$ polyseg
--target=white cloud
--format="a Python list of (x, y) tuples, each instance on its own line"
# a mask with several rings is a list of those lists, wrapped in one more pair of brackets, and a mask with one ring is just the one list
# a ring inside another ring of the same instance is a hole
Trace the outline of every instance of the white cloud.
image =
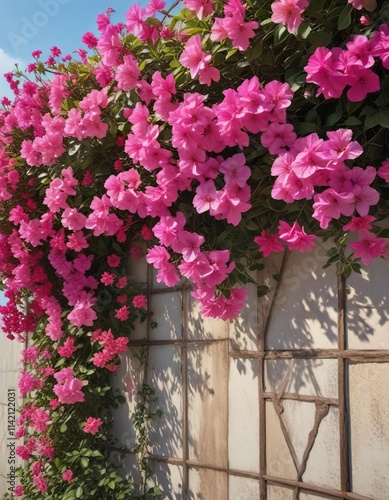
[(5, 79), (3, 75), (8, 72), (12, 72), (15, 68), (15, 64), (18, 64), (21, 69), (25, 69), (25, 63), (21, 59), (15, 58), (8, 54), (5, 50), (0, 47), (0, 99), (5, 96), (12, 98), (13, 94), (9, 87), (9, 86)]

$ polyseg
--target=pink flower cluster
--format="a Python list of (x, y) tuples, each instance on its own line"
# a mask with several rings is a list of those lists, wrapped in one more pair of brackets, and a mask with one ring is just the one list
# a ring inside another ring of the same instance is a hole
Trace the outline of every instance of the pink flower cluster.
[(290, 250), (296, 250), (300, 252), (304, 252), (312, 249), (315, 245), (316, 235), (307, 235), (303, 227), (301, 228), (299, 224), (296, 222), (291, 226), (284, 221), (280, 221), (278, 228), (278, 233), (271, 233), (265, 230), (262, 231), (260, 236), (254, 237), (254, 242), (259, 245), (259, 250), (265, 258), (274, 252), (283, 252), (285, 248), (284, 244)]
[(304, 69), (307, 73), (307, 81), (319, 85), (317, 95), (323, 94), (325, 99), (340, 97), (347, 86), (349, 87), (346, 93), (348, 99), (353, 102), (363, 101), (369, 93), (380, 91), (380, 81), (378, 76), (372, 69), (375, 63), (375, 58), (379, 58), (385, 68), (389, 68), (389, 58), (388, 53), (389, 43), (388, 39), (389, 29), (388, 25), (382, 25), (379, 31), (375, 32), (370, 40), (364, 35), (357, 35), (350, 41), (345, 44), (347, 48), (343, 50), (338, 47), (330, 49), (323, 47), (317, 48)]
[(227, 38), (231, 40), (233, 47), (241, 51), (245, 51), (249, 47), (250, 41), (255, 35), (255, 31), (258, 27), (258, 23), (255, 21), (244, 21), (246, 5), (238, 0), (227, 0), (223, 7), (224, 13), (224, 18), (215, 17), (210, 36), (212, 41), (220, 41)]
[(58, 372), (54, 374), (54, 378), (57, 380), (57, 384), (53, 388), (54, 393), (56, 394), (60, 403), (67, 404), (73, 404), (77, 402), (84, 402), (84, 394), (82, 391), (83, 386), (85, 385), (83, 381), (78, 379), (74, 377), (74, 372), (72, 368), (68, 367), (62, 369)]
[(92, 334), (92, 342), (98, 342), (99, 346), (103, 347), (102, 351), (94, 352), (92, 360), (93, 364), (97, 367), (109, 369), (111, 371), (116, 371), (117, 366), (114, 362), (118, 354), (123, 353), (127, 351), (128, 337), (119, 337), (115, 338), (110, 329), (106, 331), (102, 331), (99, 329)]
[[(352, 140), (352, 130), (342, 129), (327, 133), (327, 140), (320, 139), (315, 133), (289, 142), (283, 130), (278, 129), (274, 131), (269, 129), (268, 133), (262, 135), (262, 142), (268, 143), (272, 153), (278, 155), (273, 164), (271, 172), (276, 178), (272, 191), (272, 197), (290, 203), (296, 200), (304, 199), (313, 200), (313, 217), (318, 220), (322, 229), (327, 229), (332, 220), (336, 220), (343, 216), (367, 216), (371, 206), (377, 205), (379, 199), (379, 192), (370, 186), (375, 179), (377, 171), (374, 167), (350, 167), (346, 164), (346, 160), (353, 160), (360, 156), (363, 150), (359, 143)], [(263, 233), (256, 241), (267, 255), (272, 251), (281, 251), (275, 236)], [(380, 257), (386, 252), (383, 240), (370, 233), (369, 238), (379, 243), (379, 250), (375, 251), (374, 257)], [(364, 254), (357, 243), (358, 252), (355, 253), (365, 264), (372, 259), (363, 256)], [(384, 163), (378, 172), (385, 179), (386, 164)], [(291, 134), (291, 129), (286, 129), (286, 134)], [(300, 247), (299, 251), (304, 251), (304, 247)], [(349, 245), (354, 249), (355, 243)], [(369, 246), (365, 241), (365, 247)]]

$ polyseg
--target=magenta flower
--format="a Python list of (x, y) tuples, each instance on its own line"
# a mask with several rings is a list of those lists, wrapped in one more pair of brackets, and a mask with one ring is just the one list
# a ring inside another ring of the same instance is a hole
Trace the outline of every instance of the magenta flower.
[(137, 62), (135, 58), (132, 54), (127, 54), (129, 55), (124, 56), (124, 63), (118, 66), (116, 72), (115, 76), (118, 83), (118, 88), (127, 91), (131, 90), (135, 88), (139, 79), (141, 75)]
[(294, 33), (302, 22), (301, 14), (308, 5), (308, 0), (277, 0), (272, 3), (271, 8), (273, 13), (270, 19), (275, 23), (280, 23), (286, 26), (288, 31), (291, 33)]
[(66, 358), (70, 358), (77, 349), (74, 344), (75, 344), (75, 339), (72, 337), (68, 337), (65, 341), (63, 345), (57, 348), (57, 352), (62, 356)]
[(270, 124), (265, 132), (261, 136), (261, 142), (264, 147), (268, 148), (270, 154), (281, 154), (292, 148), (297, 137), (296, 133), (293, 130), (293, 126), (290, 124), (281, 124), (276, 122)]
[(201, 20), (205, 17), (213, 13), (214, 11), (213, 4), (212, 0), (184, 0), (184, 3), (188, 9), (195, 11), (197, 17)]
[(331, 51), (324, 47), (318, 47), (310, 57), (307, 66), (303, 67), (307, 74), (307, 82), (316, 83), (319, 87), (317, 94), (323, 94), (325, 99), (334, 98), (339, 98), (349, 81), (348, 76), (344, 75), (334, 67), (333, 55)]
[(280, 252), (284, 251), (284, 246), (283, 246), (277, 233), (271, 233), (265, 230), (262, 230), (261, 235), (254, 238), (254, 242), (259, 245), (259, 250), (263, 255), (264, 257), (268, 257), (271, 253), (276, 252)]
[(348, 80), (347, 82), (350, 86), (347, 92), (347, 96), (349, 100), (353, 102), (357, 102), (361, 101), (365, 99), (368, 93), (377, 92), (380, 88), (380, 81), (378, 76), (371, 70), (365, 67), (353, 65), (350, 69), (347, 76)]
[(381, 166), (378, 170), (377, 173), (378, 176), (385, 180), (385, 182), (389, 182), (389, 159), (388, 159), (384, 161)]
[(128, 306), (123, 306), (120, 308), (115, 310), (115, 318), (119, 319), (120, 321), (124, 321), (128, 319), (129, 315), (129, 310)]
[(73, 471), (69, 469), (62, 473), (62, 477), (64, 481), (71, 483), (73, 479)]
[(196, 189), (196, 194), (193, 200), (193, 205), (196, 209), (198, 213), (202, 213), (206, 211), (213, 211), (217, 208), (218, 204), (218, 197), (213, 180), (209, 180), (200, 184)]
[(65, 368), (58, 372), (54, 376), (58, 383), (54, 386), (53, 391), (57, 396), (59, 401), (64, 404), (72, 404), (84, 401), (84, 394), (82, 391), (82, 387), (84, 386), (84, 382), (74, 377), (73, 370), (69, 368)]
[(255, 21), (249, 21), (245, 22), (243, 15), (236, 12), (234, 16), (224, 18), (223, 27), (226, 32), (228, 37), (232, 40), (233, 47), (239, 49), (240, 51), (244, 51), (248, 48), (250, 43), (250, 39), (255, 36), (254, 30), (258, 28), (258, 23)]
[(355, 251), (355, 257), (360, 257), (364, 265), (368, 265), (374, 258), (378, 258), (386, 254), (388, 249), (387, 246), (387, 240), (383, 238), (378, 238), (374, 233), (365, 234), (360, 241), (353, 242), (349, 244), (350, 248)]
[(85, 433), (88, 433), (95, 434), (99, 431), (99, 427), (102, 425), (103, 421), (99, 418), (88, 417), (88, 418), (84, 424), (84, 428), (83, 429)]
[(211, 80), (219, 81), (220, 77), (220, 71), (210, 66), (211, 54), (203, 51), (202, 49), (201, 38), (199, 35), (195, 35), (188, 40), (186, 44), (183, 52), (180, 57), (179, 61), (182, 65), (190, 70), (191, 77), (194, 78), (199, 74), (200, 83), (205, 83), (210, 86)]
[(105, 286), (108, 286), (113, 284), (115, 280), (115, 275), (111, 273), (107, 272), (104, 272), (101, 277), (100, 280)]
[(132, 303), (134, 307), (140, 309), (144, 308), (144, 310), (147, 306), (147, 300), (145, 295), (141, 294), (137, 295), (133, 298)]
[(278, 233), (281, 240), (285, 241), (290, 251), (291, 250), (297, 250), (300, 252), (304, 252), (312, 249), (315, 245), (316, 235), (307, 235), (304, 230), (304, 227), (301, 228), (299, 224), (295, 222), (292, 227), (284, 221), (280, 221), (278, 228)]
[(361, 237), (367, 233), (369, 233), (371, 229), (371, 224), (376, 218), (370, 215), (366, 215), (361, 217), (353, 216), (349, 222), (343, 226), (343, 231), (351, 231), (358, 232)]

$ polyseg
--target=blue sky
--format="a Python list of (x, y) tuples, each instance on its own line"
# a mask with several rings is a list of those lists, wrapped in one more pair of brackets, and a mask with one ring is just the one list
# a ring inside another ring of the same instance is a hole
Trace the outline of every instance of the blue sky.
[(125, 14), (131, 4), (136, 3), (147, 4), (145, 0), (132, 1), (124, 0), (1, 0), (0, 9), (0, 98), (5, 95), (12, 97), (3, 76), (4, 72), (13, 70), (16, 62), (23, 68), (32, 61), (31, 54), (34, 50), (42, 50), (44, 58), (48, 56), (50, 48), (54, 45), (58, 46), (64, 54), (71, 53), (79, 48), (86, 48), (81, 41), (82, 35), (88, 31), (96, 32), (96, 17), (101, 12), (105, 12), (109, 6), (115, 10), (112, 19), (114, 23), (125, 22)]
[[(115, 23), (125, 21), (125, 14), (132, 2), (146, 4), (145, 0), (132, 1), (122, 0), (1, 0), (0, 7), (0, 99), (6, 95), (11, 98), (12, 94), (2, 74), (15, 69), (15, 63), (19, 64), (21, 69), (25, 69), (28, 63), (32, 62), (31, 53), (35, 50), (42, 50), (44, 57), (48, 57), (51, 46), (56, 45), (62, 50), (63, 54), (71, 53), (79, 48), (86, 48), (81, 41), (82, 36), (86, 31), (91, 31), (97, 34), (96, 25), (96, 16), (101, 12), (105, 12), (109, 6), (115, 10), (111, 20)], [(4, 303), (3, 295), (0, 291), (0, 304)]]

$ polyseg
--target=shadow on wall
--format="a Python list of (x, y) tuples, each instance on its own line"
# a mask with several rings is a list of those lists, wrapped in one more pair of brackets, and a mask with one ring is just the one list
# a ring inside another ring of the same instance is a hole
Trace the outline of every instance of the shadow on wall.
[[(166, 293), (153, 295), (153, 301), (159, 314), (154, 317), (160, 328), (151, 334), (155, 339), (167, 342), (149, 347), (147, 383), (155, 389), (163, 415), (161, 419), (150, 424), (151, 455), (182, 460), (188, 450), (189, 459), (228, 468), (228, 405), (234, 404), (229, 399), (229, 377), (230, 349), (234, 351), (234, 362), (238, 371), (249, 382), (258, 379), (258, 364), (239, 357), (239, 351), (258, 351), (267, 324), (265, 347), (267, 351), (307, 350), (316, 349), (336, 350), (338, 346), (337, 303), (337, 282), (335, 266), (323, 270), (329, 246), (319, 245), (311, 252), (303, 254), (288, 253), (280, 276), (283, 255), (276, 255), (268, 259), (265, 271), (261, 272), (260, 279), (271, 286), (272, 292), (257, 302), (255, 287), (249, 287), (249, 301), (238, 320), (229, 322), (204, 318), (187, 291)], [(388, 299), (387, 280), (383, 280), (383, 267), (387, 273), (389, 262), (380, 260), (372, 264), (368, 272), (348, 279), (347, 314), (348, 348), (389, 348), (388, 335), (383, 331), (388, 322)], [(279, 394), (288, 393), (337, 398), (337, 359), (267, 359), (265, 363), (265, 390)], [(134, 394), (142, 384), (143, 373), (136, 355), (136, 347), (125, 357), (113, 385), (126, 394), (126, 403), (116, 411), (114, 430), (120, 445), (130, 448), (135, 444), (135, 433), (131, 418), (135, 408)], [(182, 499), (183, 467), (174, 463), (150, 461), (166, 499)], [(220, 475), (208, 478), (203, 470), (190, 468), (190, 500), (206, 500), (212, 488), (224, 488), (225, 478)], [(117, 458), (123, 462), (126, 471), (132, 473), (139, 485), (135, 456), (119, 454)], [(183, 443), (185, 424), (187, 443)]]

